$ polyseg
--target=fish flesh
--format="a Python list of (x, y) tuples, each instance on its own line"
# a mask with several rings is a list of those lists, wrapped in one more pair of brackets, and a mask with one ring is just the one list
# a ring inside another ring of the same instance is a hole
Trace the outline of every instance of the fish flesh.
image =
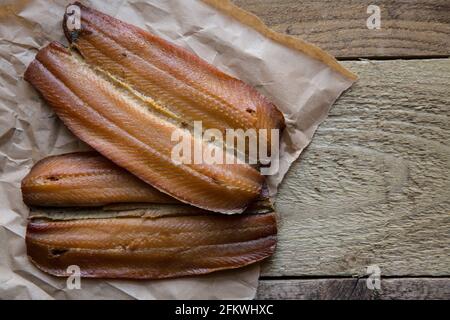
[(81, 30), (68, 30), (69, 13), (65, 14), (63, 24), (64, 31), (72, 47), (80, 53), (81, 57), (57, 43), (52, 43), (40, 51), (25, 73), (25, 77), (43, 96), (72, 132), (106, 157), (155, 188), (183, 202), (208, 210), (225, 213), (240, 213), (260, 194), (264, 180), (260, 173), (249, 165), (239, 164), (238, 155), (226, 155), (227, 159), (233, 159), (225, 164), (207, 164), (203, 162), (173, 163), (171, 156), (177, 143), (172, 140), (174, 133), (182, 131), (195, 152), (195, 146), (199, 144), (211, 154), (218, 148), (192, 134), (193, 121), (201, 121), (204, 129), (213, 128), (223, 132), (229, 129), (254, 129), (261, 133), (258, 147), (264, 142), (270, 154), (271, 144), (271, 129), (282, 130), (284, 126), (284, 117), (270, 101), (249, 85), (222, 72), (190, 52), (148, 32), (77, 3), (80, 10)]
[[(95, 151), (87, 151), (85, 152), (76, 152), (46, 157), (36, 163), (22, 181), (21, 186), (22, 196), (25, 204), (34, 207), (95, 207), (100, 206), (110, 208), (135, 208), (141, 205), (146, 208), (151, 204), (179, 204), (183, 203), (154, 188), (118, 166)], [(246, 208), (254, 211), (258, 207), (266, 207), (271, 206), (267, 188), (264, 188), (258, 198)], [(193, 207), (192, 209), (199, 213), (198, 208)]]
[[(239, 163), (235, 154), (227, 155), (233, 164), (177, 163), (170, 157), (177, 144), (173, 139), (174, 133), (181, 131), (191, 146), (201, 145), (203, 150), (217, 150), (216, 146), (192, 134), (194, 121), (201, 121), (204, 129), (217, 129), (222, 133), (230, 129), (254, 129), (260, 135), (264, 131), (266, 147), (270, 150), (272, 144), (270, 130), (284, 130), (284, 117), (270, 101), (249, 85), (224, 73), (188, 51), (150, 33), (77, 3), (81, 11), (81, 29), (72, 31), (67, 28), (68, 13), (64, 16), (63, 27), (71, 46), (69, 49), (54, 41), (40, 50), (25, 72), (24, 78), (36, 88), (58, 116), (75, 135), (99, 152), (76, 153), (46, 158), (36, 164), (22, 182), (23, 201), (32, 207), (26, 233), (27, 255), (39, 269), (56, 276), (70, 276), (68, 266), (77, 265), (83, 278), (159, 279), (201, 274), (246, 266), (271, 256), (275, 250), (277, 229), (275, 214), (269, 200), (264, 198), (264, 179), (254, 166)], [(215, 213), (244, 213), (243, 215), (226, 216)]]
[(181, 203), (161, 193), (95, 152), (78, 152), (45, 158), (38, 162), (22, 182), (23, 199), (31, 208), (26, 236), (27, 254), (32, 263), (43, 271), (56, 276), (69, 276), (68, 266), (78, 265), (81, 277), (104, 278), (156, 279), (205, 274), (215, 271), (243, 267), (271, 256), (275, 250), (277, 229), (276, 218), (271, 202), (263, 197), (251, 203), (243, 215), (223, 215)]
[(39, 161), (34, 165), (29, 173), (22, 181), (21, 187), (24, 203), (30, 206), (54, 206), (59, 207), (82, 206), (102, 206), (115, 203), (152, 203), (156, 204), (180, 202), (145, 183), (96, 152), (77, 152), (55, 156), (50, 156)]
[(220, 270), (238, 268), (260, 261), (272, 255), (275, 249), (277, 231), (275, 213), (271, 212), (259, 214), (234, 215), (204, 214), (200, 208), (197, 213), (184, 214), (183, 206), (192, 210), (196, 208), (182, 205), (176, 214), (155, 216), (149, 215), (135, 216), (131, 213), (126, 217), (127, 211), (120, 212), (120, 217), (95, 218), (96, 213), (81, 218), (77, 211), (71, 212), (66, 207), (64, 219), (59, 219), (42, 209), (28, 224), (26, 236), (27, 253), (31, 261), (41, 270), (56, 276), (69, 276), (68, 267), (72, 265), (79, 265), (81, 277), (100, 278), (157, 279), (204, 274)]
[(201, 120), (205, 128), (212, 128), (224, 131), (228, 129), (282, 129), (284, 125), (283, 115), (270, 101), (251, 86), (221, 71), (189, 51), (149, 32), (83, 5), (77, 1), (73, 5), (80, 7), (81, 30), (69, 30), (67, 21), (71, 15), (66, 11), (63, 21), (63, 27), (66, 37), (73, 47), (77, 49), (88, 63), (95, 66), (112, 75), (161, 107), (189, 124), (197, 120)]
[[(259, 172), (248, 164), (235, 164), (175, 163), (171, 157), (171, 152), (178, 143), (171, 138), (174, 131), (183, 129), (182, 124), (169, 120), (159, 112), (157, 108), (152, 109), (152, 102), (138, 98), (103, 74), (81, 60), (72, 52), (57, 42), (53, 42), (40, 50), (25, 72), (25, 79), (35, 87), (72, 132), (103, 155), (145, 182), (180, 201), (211, 211), (231, 214), (243, 212), (250, 202), (257, 198), (261, 192), (264, 179)], [(201, 139), (198, 141), (187, 129), (184, 133), (192, 146), (199, 143), (206, 149), (212, 147)]]

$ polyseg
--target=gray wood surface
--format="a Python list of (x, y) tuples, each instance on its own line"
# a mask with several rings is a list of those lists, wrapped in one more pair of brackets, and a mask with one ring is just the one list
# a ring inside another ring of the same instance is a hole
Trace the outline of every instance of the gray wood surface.
[[(258, 299), (450, 299), (450, 177), (450, 59), (425, 60), (425, 57), (448, 57), (450, 53), (450, 1), (405, 1), (383, 0), (375, 2), (381, 9), (381, 30), (370, 30), (366, 27), (368, 2), (360, 0), (343, 1), (321, 0), (232, 0), (236, 4), (258, 16), (274, 30), (301, 38), (319, 46), (339, 58), (357, 59), (364, 57), (401, 59), (386, 61), (351, 61), (343, 63), (360, 76), (359, 82), (339, 99), (327, 120), (321, 125), (312, 143), (292, 167), (280, 189), (277, 206), (281, 216), (278, 248), (274, 257), (263, 265)], [(368, 290), (365, 279), (350, 278), (354, 276), (365, 276), (369, 265), (379, 266), (383, 278), (381, 291)], [(404, 61), (404, 57), (422, 59)]]
[(299, 280), (261, 280), (259, 284), (258, 293), (256, 299), (326, 299), (347, 300), (351, 299), (366, 300), (371, 300), (380, 299), (384, 300), (409, 299), (429, 299), (450, 300), (450, 278), (410, 278), (388, 279), (381, 279), (379, 290), (369, 290), (366, 283), (366, 279), (356, 279), (321, 279)]
[(274, 257), (263, 265), (263, 276), (364, 276), (368, 265), (379, 265), (382, 276), (447, 276), (450, 272), (450, 59), (410, 60), (345, 62), (345, 65), (360, 76), (359, 82), (339, 99), (328, 118), (319, 128), (312, 143), (292, 167), (280, 188), (276, 207), (281, 216), (278, 247)]
[[(349, 0), (342, 1), (326, 0), (233, 0), (234, 3), (260, 17), (268, 26), (277, 31), (298, 37), (317, 45), (338, 57), (383, 57), (446, 56), (450, 56), (450, 0), (381, 0), (377, 1)], [(375, 4), (380, 7), (381, 19), (381, 29), (368, 30), (366, 22), (370, 15), (366, 12), (369, 4)]]

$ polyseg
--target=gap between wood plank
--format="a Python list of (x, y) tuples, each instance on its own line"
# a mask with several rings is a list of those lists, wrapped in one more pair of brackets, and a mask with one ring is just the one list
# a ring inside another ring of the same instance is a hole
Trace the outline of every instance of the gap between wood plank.
[(385, 278), (381, 277), (377, 283), (370, 281), (374, 287), (370, 287), (367, 278), (322, 279), (284, 280), (261, 280), (259, 284), (256, 299), (261, 300), (271, 299), (284, 300), (296, 299), (303, 300), (395, 300), (406, 300), (429, 299), (446, 300), (450, 299), (450, 278), (431, 278), (433, 277), (421, 278), (414, 277), (408, 278)]
[(378, 61), (400, 60), (439, 60), (446, 59), (450, 58), (450, 56), (448, 55), (438, 55), (434, 56), (380, 56), (358, 57), (334, 57), (339, 61), (358, 61), (371, 60), (375, 61), (380, 60)]
[(381, 0), (373, 4), (379, 8), (379, 14), (373, 18), (381, 22), (380, 29), (371, 29), (367, 23), (372, 13), (368, 13), (370, 2), (360, 0), (342, 1), (320, 0), (280, 0), (276, 1), (268, 0), (231, 0), (242, 8), (255, 14), (267, 25), (275, 31), (297, 37), (316, 45), (338, 57), (360, 57), (383, 56), (397, 57), (402, 56), (416, 57), (425, 56), (448, 56), (449, 52), (448, 44), (450, 37), (450, 17), (447, 13), (450, 7), (450, 3), (446, 0), (437, 0), (432, 3), (416, 0), (405, 1)]
[[(334, 275), (318, 275), (316, 276), (313, 275), (309, 276), (262, 276), (258, 279), (261, 281), (265, 281), (288, 280), (322, 280), (345, 279), (365, 279), (369, 277), (369, 275), (356, 276), (348, 276), (342, 275), (344, 276)], [(446, 279), (450, 279), (449, 275), (431, 275), (433, 276), (428, 275), (406, 276), (407, 275), (395, 276), (391, 275), (385, 276), (381, 275), (381, 279)]]

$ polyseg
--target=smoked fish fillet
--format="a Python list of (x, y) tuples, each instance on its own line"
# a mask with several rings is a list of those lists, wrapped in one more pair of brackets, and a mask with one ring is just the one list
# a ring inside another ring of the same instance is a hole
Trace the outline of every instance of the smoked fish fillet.
[(276, 219), (274, 213), (236, 215), (202, 214), (203, 209), (186, 216), (181, 208), (176, 215), (149, 217), (130, 217), (87, 218), (79, 219), (76, 211), (67, 219), (68, 210), (64, 220), (58, 220), (39, 212), (40, 218), (32, 218), (28, 224), (26, 236), (27, 253), (31, 261), (41, 270), (56, 276), (69, 276), (67, 268), (72, 265), (79, 265), (82, 277), (101, 278), (156, 279), (205, 274), (215, 271), (242, 267), (264, 259), (273, 254), (276, 244)]
[(205, 128), (213, 128), (223, 131), (227, 129), (284, 129), (284, 118), (275, 105), (251, 86), (226, 74), (187, 50), (139, 28), (87, 7), (78, 2), (73, 3), (80, 8), (81, 22), (81, 30), (68, 31), (67, 19), (71, 16), (66, 12), (63, 21), (63, 28), (67, 39), (81, 54), (87, 62), (111, 74), (160, 106), (189, 123), (201, 119)]
[(102, 206), (115, 203), (153, 203), (157, 204), (168, 203), (179, 203), (178, 201), (150, 186), (96, 152), (76, 152), (55, 156), (51, 156), (38, 161), (32, 168), (30, 172), (22, 181), (21, 187), (24, 203), (30, 206), (54, 206), (59, 207), (82, 206)]
[(53, 42), (40, 50), (25, 72), (25, 79), (35, 87), (71, 131), (82, 140), (118, 165), (157, 189), (181, 201), (207, 210), (229, 214), (243, 212), (250, 202), (260, 195), (264, 179), (257, 170), (246, 164), (178, 164), (172, 161), (171, 153), (177, 142), (172, 140), (172, 134), (177, 130), (183, 130), (191, 146), (200, 143), (205, 150), (212, 146), (203, 141), (195, 141), (195, 136), (180, 123), (166, 117), (153, 101), (143, 99), (119, 85), (108, 75), (85, 63), (76, 55), (57, 42)]

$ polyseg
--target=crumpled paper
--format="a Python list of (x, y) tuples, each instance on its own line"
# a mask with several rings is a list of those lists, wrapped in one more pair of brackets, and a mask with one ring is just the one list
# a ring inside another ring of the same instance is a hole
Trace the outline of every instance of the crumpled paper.
[[(28, 83), (23, 80), (23, 73), (39, 49), (54, 39), (66, 44), (60, 24), (68, 1), (56, 0), (0, 0), (0, 299), (183, 299), (250, 299), (255, 295), (259, 273), (259, 265), (197, 277), (152, 281), (100, 280), (81, 279), (81, 290), (67, 288), (65, 279), (52, 277), (36, 269), (27, 259), (24, 240), (28, 211), (21, 198), (20, 183), (35, 162), (46, 156), (89, 149), (69, 132)], [(251, 84), (272, 100), (286, 116), (287, 128), (281, 138), (279, 172), (268, 179), (271, 194), (275, 195), (277, 187), (291, 164), (310, 141), (315, 130), (326, 116), (330, 107), (340, 94), (356, 79), (347, 71), (336, 67), (329, 57), (317, 57), (317, 49), (293, 40), (278, 40), (273, 34), (262, 32), (254, 17), (243, 15), (241, 11), (229, 10), (231, 5), (226, 1), (205, 0), (210, 4), (194, 0), (92, 0), (82, 2), (115, 17), (136, 25), (187, 48), (224, 71)]]

